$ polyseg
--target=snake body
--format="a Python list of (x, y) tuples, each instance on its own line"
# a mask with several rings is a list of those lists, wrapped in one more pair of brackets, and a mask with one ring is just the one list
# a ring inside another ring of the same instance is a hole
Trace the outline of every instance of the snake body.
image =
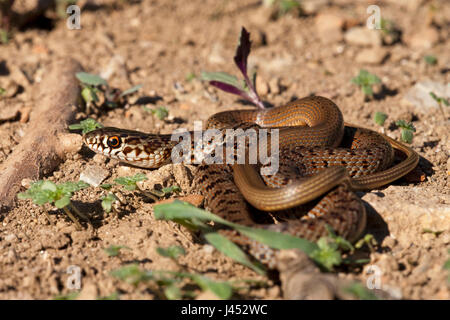
[[(370, 130), (344, 123), (341, 111), (330, 99), (316, 96), (300, 99), (277, 108), (262, 110), (242, 110), (219, 112), (208, 119), (206, 128), (215, 128), (224, 132), (227, 128), (268, 128), (269, 136), (274, 129), (279, 130), (279, 149), (280, 167), (278, 173), (268, 176), (258, 174), (262, 164), (200, 165), (194, 182), (205, 197), (205, 208), (231, 221), (248, 225), (256, 225), (248, 204), (263, 211), (287, 213), (291, 218), (294, 208), (307, 210), (308, 214), (300, 219), (289, 219), (282, 223), (260, 226), (265, 228), (286, 232), (312, 240), (316, 240), (326, 234), (325, 224), (330, 225), (338, 234), (352, 241), (360, 235), (366, 224), (365, 210), (361, 200), (351, 191), (377, 188), (398, 179), (412, 170), (418, 164), (419, 156), (410, 148), (388, 137)], [(172, 149), (180, 142), (171, 140), (171, 135), (158, 135), (107, 127), (92, 131), (84, 136), (84, 143), (94, 151), (139, 167), (156, 168), (170, 162)], [(251, 254), (270, 264), (272, 252), (268, 248), (229, 231), (239, 244), (248, 248)], [(404, 161), (392, 166), (395, 148), (407, 156)], [(258, 145), (258, 152), (270, 150), (270, 142)]]

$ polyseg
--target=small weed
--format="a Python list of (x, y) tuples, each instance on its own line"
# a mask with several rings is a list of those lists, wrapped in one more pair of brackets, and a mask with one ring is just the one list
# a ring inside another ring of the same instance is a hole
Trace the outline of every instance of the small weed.
[(427, 55), (425, 56), (424, 57), (424, 61), (429, 65), (436, 65), (438, 60), (437, 59), (435, 56), (431, 55)]
[(374, 115), (374, 122), (379, 125), (382, 126), (384, 125), (385, 121), (387, 118), (387, 114), (382, 112), (376, 112)]
[(81, 121), (79, 122), (81, 123), (69, 125), (69, 129), (74, 130), (82, 130), (82, 134), (85, 134), (98, 128), (102, 128), (104, 126), (102, 125), (94, 120), (95, 119), (88, 118), (88, 119)]
[(370, 73), (366, 70), (362, 69), (359, 73), (358, 76), (354, 77), (351, 81), (355, 84), (361, 87), (361, 89), (366, 97), (374, 98), (373, 97), (373, 85), (381, 83), (381, 80), (375, 75)]
[(81, 181), (77, 182), (68, 182), (61, 184), (55, 184), (54, 182), (43, 180), (32, 183), (29, 189), (25, 192), (17, 194), (19, 199), (32, 199), (34, 203), (42, 206), (48, 203), (52, 204), (56, 207), (64, 210), (66, 214), (70, 217), (80, 231), (82, 227), (78, 221), (72, 214), (69, 209), (70, 208), (83, 218), (87, 219), (87, 217), (76, 209), (71, 202), (71, 198), (74, 192), (75, 192), (90, 186), (86, 183)]
[(135, 175), (130, 177), (120, 177), (114, 180), (117, 184), (124, 186), (125, 189), (129, 191), (133, 191), (137, 189), (137, 187), (136, 183), (142, 181), (148, 180), (148, 178), (144, 175), (146, 174), (139, 173)]
[(394, 123), (401, 129), (401, 140), (404, 142), (408, 143), (412, 143), (413, 135), (413, 134), (416, 130), (413, 124), (404, 120), (399, 120)]
[(166, 107), (162, 106), (160, 106), (154, 109), (149, 108), (145, 106), (143, 106), (144, 110), (152, 114), (158, 118), (159, 120), (163, 120), (168, 117), (169, 113), (168, 109)]
[(119, 255), (121, 250), (124, 249), (131, 250), (129, 247), (121, 245), (112, 245), (104, 249), (108, 256), (113, 257), (117, 256)]

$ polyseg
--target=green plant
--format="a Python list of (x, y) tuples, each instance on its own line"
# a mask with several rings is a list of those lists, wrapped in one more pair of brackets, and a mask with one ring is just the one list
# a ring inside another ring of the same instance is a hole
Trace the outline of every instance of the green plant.
[(114, 181), (118, 184), (124, 186), (125, 189), (129, 191), (133, 191), (137, 189), (137, 187), (136, 183), (141, 181), (148, 180), (148, 178), (144, 175), (146, 174), (139, 173), (135, 175), (130, 177), (120, 177), (115, 179)]
[(256, 74), (254, 71), (251, 80), (247, 73), (247, 61), (251, 48), (250, 35), (245, 28), (241, 28), (239, 43), (234, 57), (234, 61), (242, 74), (244, 79), (239, 80), (237, 77), (224, 72), (202, 72), (201, 75), (202, 80), (207, 81), (211, 85), (216, 87), (226, 92), (237, 95), (263, 109), (266, 108), (255, 90), (255, 84)]
[(154, 210), (156, 219), (172, 220), (194, 230), (201, 230), (204, 234), (204, 238), (219, 251), (229, 257), (261, 274), (266, 273), (262, 265), (253, 261), (234, 243), (220, 233), (211, 228), (206, 222), (212, 221), (218, 224), (225, 225), (250, 238), (263, 244), (275, 249), (300, 249), (313, 259), (319, 266), (326, 270), (332, 270), (333, 266), (341, 264), (342, 260), (339, 250), (353, 250), (353, 246), (344, 239), (335, 235), (333, 231), (329, 229), (330, 236), (322, 239), (316, 244), (309, 241), (286, 234), (258, 228), (253, 228), (229, 222), (209, 212), (205, 211), (183, 202), (176, 200), (171, 203), (155, 205)]
[(119, 255), (121, 250), (124, 249), (131, 250), (129, 247), (121, 245), (110, 245), (109, 247), (104, 249), (108, 256), (113, 257), (113, 256), (117, 256)]
[(160, 120), (164, 120), (169, 114), (169, 113), (168, 109), (163, 106), (160, 106), (154, 109), (149, 108), (144, 106), (144, 110), (152, 114), (158, 118)]
[(394, 123), (401, 129), (401, 140), (407, 143), (411, 143), (413, 138), (413, 132), (417, 131), (416, 130), (413, 124), (404, 120), (399, 120)]
[(203, 291), (210, 291), (221, 299), (229, 299), (233, 292), (233, 288), (231, 284), (227, 282), (223, 282), (215, 281), (201, 275), (185, 272), (164, 271), (160, 270), (150, 271), (141, 270), (135, 263), (110, 272), (111, 275), (136, 286), (140, 283), (151, 283), (153, 286), (154, 292), (156, 292), (161, 299), (167, 299), (171, 300), (180, 299), (184, 297), (191, 298), (195, 297), (195, 293), (191, 290), (187, 289), (185, 285), (187, 281), (201, 289)]
[(393, 20), (381, 18), (380, 23), (380, 27), (381, 29), (383, 42), (386, 44), (393, 44), (399, 41), (401, 37), (401, 31), (395, 24)]
[(279, 17), (288, 13), (292, 12), (296, 10), (298, 11), (302, 9), (301, 8), (300, 1), (296, 0), (264, 0), (263, 3), (266, 7), (272, 7), (276, 9), (277, 13), (277, 17)]
[(80, 123), (76, 124), (69, 125), (69, 129), (74, 130), (82, 130), (82, 134), (85, 134), (98, 128), (102, 128), (104, 126), (102, 125), (94, 120), (95, 119), (88, 118), (88, 119), (80, 121)]
[(187, 82), (191, 82), (193, 80), (197, 77), (195, 73), (193, 72), (188, 72), (190, 73), (186, 74), (185, 79)]
[(3, 44), (7, 44), (9, 42), (10, 38), (10, 34), (7, 30), (3, 29), (0, 29), (0, 43)]
[(387, 118), (387, 114), (382, 112), (376, 112), (374, 115), (374, 122), (379, 125), (382, 126), (384, 125), (385, 121)]
[(177, 246), (171, 246), (167, 248), (163, 248), (159, 247), (156, 249), (158, 254), (162, 256), (170, 258), (173, 260), (177, 260), (179, 256), (183, 255), (187, 254), (186, 253), (183, 247)]
[(50, 181), (41, 180), (31, 184), (29, 189), (26, 191), (18, 194), (18, 199), (32, 199), (35, 204), (42, 205), (48, 203), (52, 204), (56, 207), (64, 210), (67, 215), (71, 218), (80, 231), (82, 228), (79, 222), (72, 214), (69, 209), (70, 208), (76, 212), (79, 215), (85, 218), (85, 216), (75, 208), (71, 202), (71, 198), (74, 192), (75, 192), (90, 186), (83, 181), (73, 182), (68, 182), (60, 184), (56, 184)]
[(358, 75), (350, 80), (356, 85), (360, 86), (365, 96), (368, 97), (373, 98), (373, 90), (372, 86), (381, 82), (381, 80), (375, 75), (368, 72), (367, 70), (361, 69)]
[(108, 193), (108, 195), (101, 198), (102, 202), (101, 203), (102, 207), (107, 213), (111, 212), (113, 203), (118, 200), (116, 196), (112, 193)]
[(345, 288), (344, 287), (344, 291), (348, 292), (356, 297), (361, 300), (378, 300), (380, 299), (360, 283), (354, 283), (349, 286)]
[(0, 96), (4, 95), (6, 93), (6, 89), (5, 89), (1, 87), (0, 88)]
[[(450, 259), (448, 259), (444, 264), (443, 268), (445, 269), (443, 270), (448, 270), (448, 274), (449, 272), (448, 276), (447, 281), (450, 282)], [(450, 250), (449, 249), (448, 254), (450, 254)]]
[[(125, 103), (123, 99), (127, 96), (132, 94), (138, 91), (143, 85), (138, 85), (124, 91), (117, 89), (112, 88), (108, 85), (107, 81), (100, 77), (100, 76), (84, 72), (78, 72), (75, 76), (80, 82), (82, 86), (81, 94), (87, 106), (88, 110), (92, 107), (97, 108), (101, 106), (116, 107)], [(99, 105), (98, 104), (100, 101), (99, 94), (103, 94), (103, 103)]]
[(443, 106), (444, 105), (448, 107), (450, 104), (449, 100), (443, 97), (439, 97), (433, 92), (429, 92), (430, 96), (437, 102), (442, 113), (445, 118), (445, 112)]
[(435, 56), (431, 55), (427, 55), (425, 56), (424, 57), (424, 61), (429, 65), (436, 65), (437, 63), (437, 58)]

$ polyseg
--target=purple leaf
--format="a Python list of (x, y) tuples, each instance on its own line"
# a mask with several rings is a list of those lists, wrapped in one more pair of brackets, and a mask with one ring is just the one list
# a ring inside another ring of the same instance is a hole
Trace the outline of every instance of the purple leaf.
[(210, 81), (209, 84), (218, 88), (226, 92), (238, 95), (248, 100), (249, 100), (249, 96), (243, 91), (236, 87), (222, 82), (216, 81)]
[(244, 27), (242, 27), (240, 37), (239, 44), (235, 55), (234, 60), (236, 64), (241, 71), (245, 78), (246, 76), (247, 78), (247, 59), (249, 55), (250, 51), (251, 44), (250, 39), (250, 35)]

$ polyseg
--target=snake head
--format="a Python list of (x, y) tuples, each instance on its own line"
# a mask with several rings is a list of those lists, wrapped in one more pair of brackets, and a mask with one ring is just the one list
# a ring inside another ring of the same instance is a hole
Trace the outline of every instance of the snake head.
[(169, 159), (170, 161), (170, 152), (171, 148), (167, 148), (166, 139), (162, 139), (161, 135), (157, 135), (147, 134), (135, 131), (122, 129), (111, 127), (105, 127), (86, 133), (83, 137), (83, 142), (92, 150), (97, 153), (103, 154), (107, 157), (123, 161), (139, 167), (150, 168), (155, 168), (159, 167)]

